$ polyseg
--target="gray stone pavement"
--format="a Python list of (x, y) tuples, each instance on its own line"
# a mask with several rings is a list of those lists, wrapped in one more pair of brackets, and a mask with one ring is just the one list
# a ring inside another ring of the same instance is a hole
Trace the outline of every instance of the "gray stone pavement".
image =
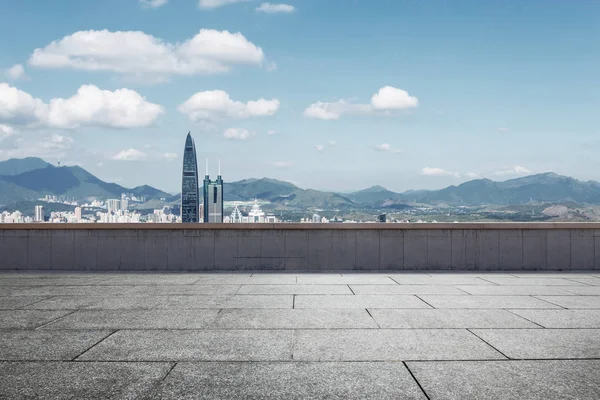
[(537, 273), (419, 272), (389, 272), (301, 274), (287, 273), (31, 273), (0, 273), (0, 399), (396, 399), (600, 399), (600, 272)]

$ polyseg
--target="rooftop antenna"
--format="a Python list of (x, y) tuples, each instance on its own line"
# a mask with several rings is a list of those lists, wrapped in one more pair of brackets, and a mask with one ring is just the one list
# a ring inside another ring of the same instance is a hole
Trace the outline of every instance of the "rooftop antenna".
[(220, 159), (218, 159), (218, 176), (221, 176), (221, 168)]
[(206, 160), (206, 176), (210, 175), (209, 174), (208, 169), (208, 157)]

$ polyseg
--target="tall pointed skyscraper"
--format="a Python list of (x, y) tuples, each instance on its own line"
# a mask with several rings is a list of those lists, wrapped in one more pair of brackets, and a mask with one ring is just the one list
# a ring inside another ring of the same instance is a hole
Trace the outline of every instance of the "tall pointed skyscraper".
[(183, 159), (182, 186), (181, 197), (181, 213), (182, 223), (196, 223), (200, 222), (199, 207), (199, 196), (198, 173), (196, 152), (194, 140), (189, 132), (188, 133), (185, 144)]

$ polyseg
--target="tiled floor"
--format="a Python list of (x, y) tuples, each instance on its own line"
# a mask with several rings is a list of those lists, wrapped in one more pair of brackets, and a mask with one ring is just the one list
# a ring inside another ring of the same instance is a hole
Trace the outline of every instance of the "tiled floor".
[(0, 273), (0, 398), (107, 399), (306, 399), (600, 399), (600, 273), (408, 273), (271, 274), (265, 273), (224, 274)]

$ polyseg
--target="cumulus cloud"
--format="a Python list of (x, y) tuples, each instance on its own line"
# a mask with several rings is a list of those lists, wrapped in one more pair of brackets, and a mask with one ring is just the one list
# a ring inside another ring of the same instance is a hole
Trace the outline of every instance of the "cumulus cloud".
[(427, 176), (450, 176), (458, 178), (460, 175), (459, 173), (455, 172), (448, 171), (441, 168), (438, 168), (426, 167), (422, 169), (422, 175)]
[(343, 114), (371, 114), (381, 112), (388, 113), (392, 111), (409, 109), (418, 107), (418, 98), (409, 95), (406, 91), (389, 86), (385, 86), (372, 96), (371, 103), (367, 104), (353, 103), (344, 99), (333, 102), (324, 102), (320, 101), (312, 104), (304, 110), (304, 115), (309, 118), (325, 120), (339, 120)]
[(480, 177), (480, 174), (472, 172), (467, 172), (465, 175), (467, 178), (476, 179)]
[(107, 71), (138, 78), (144, 77), (150, 80), (160, 81), (162, 77), (174, 75), (188, 75), (222, 73), (229, 71), (236, 65), (262, 65), (265, 60), (263, 50), (249, 41), (240, 33), (234, 33), (209, 29), (202, 29), (193, 37), (180, 43), (169, 43), (140, 31), (117, 31), (99, 30), (79, 31), (55, 41), (42, 48), (35, 49), (29, 60), (29, 65), (40, 68), (71, 69), (91, 71)]
[(4, 158), (39, 157), (48, 158), (65, 158), (69, 152), (73, 152), (74, 140), (70, 137), (64, 135), (43, 133), (38, 135), (35, 131), (29, 132), (28, 136), (21, 135), (14, 129), (9, 129), (10, 135), (6, 136), (2, 141), (2, 125), (0, 125), (0, 155)]
[(390, 145), (391, 144), (385, 143), (378, 145), (375, 146), (375, 150), (382, 152), (388, 152), (392, 153), (399, 154), (403, 151), (395, 148)]
[(147, 154), (141, 151), (136, 149), (131, 148), (126, 150), (121, 151), (113, 156), (112, 157), (113, 160), (124, 161), (140, 161), (146, 159), (147, 155)]
[(324, 149), (324, 145), (316, 145), (314, 146), (315, 148), (318, 152), (322, 152)]
[(254, 134), (254, 133), (242, 128), (229, 128), (224, 131), (223, 136), (228, 139), (241, 140), (246, 140), (255, 135)]
[(519, 176), (531, 174), (533, 172), (522, 166), (517, 165), (511, 168), (502, 170), (496, 172), (495, 175), (502, 176), (509, 176), (514, 175)]
[(126, 128), (141, 127), (151, 125), (164, 111), (162, 106), (148, 102), (138, 92), (128, 89), (119, 89), (114, 91), (102, 90), (92, 85), (81, 86), (75, 95), (67, 99), (55, 98), (46, 103), (39, 99), (33, 97), (29, 94), (4, 83), (0, 83), (0, 120), (17, 123), (39, 125), (67, 129), (76, 128), (82, 126), (98, 126), (118, 128)]
[(168, 0), (139, 0), (140, 3), (144, 6), (152, 8), (157, 8), (162, 6), (168, 3)]
[(11, 136), (12, 136), (16, 133), (14, 129), (14, 128), (11, 127), (6, 125), (0, 124), (0, 141)]
[(267, 135), (272, 136), (277, 134), (277, 131), (273, 130), (269, 130), (268, 132), (267, 130)]
[(228, 5), (245, 2), (252, 0), (199, 0), (199, 8), (204, 9), (212, 9)]
[(258, 12), (266, 13), (270, 14), (283, 13), (291, 13), (296, 10), (294, 6), (286, 4), (279, 4), (263, 3), (255, 9)]
[(293, 165), (291, 162), (285, 161), (274, 161), (276, 162), (271, 162), (270, 165), (277, 168), (287, 168)]
[(279, 100), (275, 99), (269, 100), (261, 99), (245, 103), (232, 100), (227, 92), (220, 90), (199, 92), (190, 97), (189, 99), (178, 107), (178, 110), (189, 117), (193, 121), (204, 121), (225, 118), (241, 119), (246, 118), (268, 116), (274, 115), (278, 111), (280, 104)]
[(24, 68), (22, 64), (17, 64), (13, 66), (12, 67), (5, 70), (5, 76), (13, 80), (17, 80), (25, 77), (25, 72)]

